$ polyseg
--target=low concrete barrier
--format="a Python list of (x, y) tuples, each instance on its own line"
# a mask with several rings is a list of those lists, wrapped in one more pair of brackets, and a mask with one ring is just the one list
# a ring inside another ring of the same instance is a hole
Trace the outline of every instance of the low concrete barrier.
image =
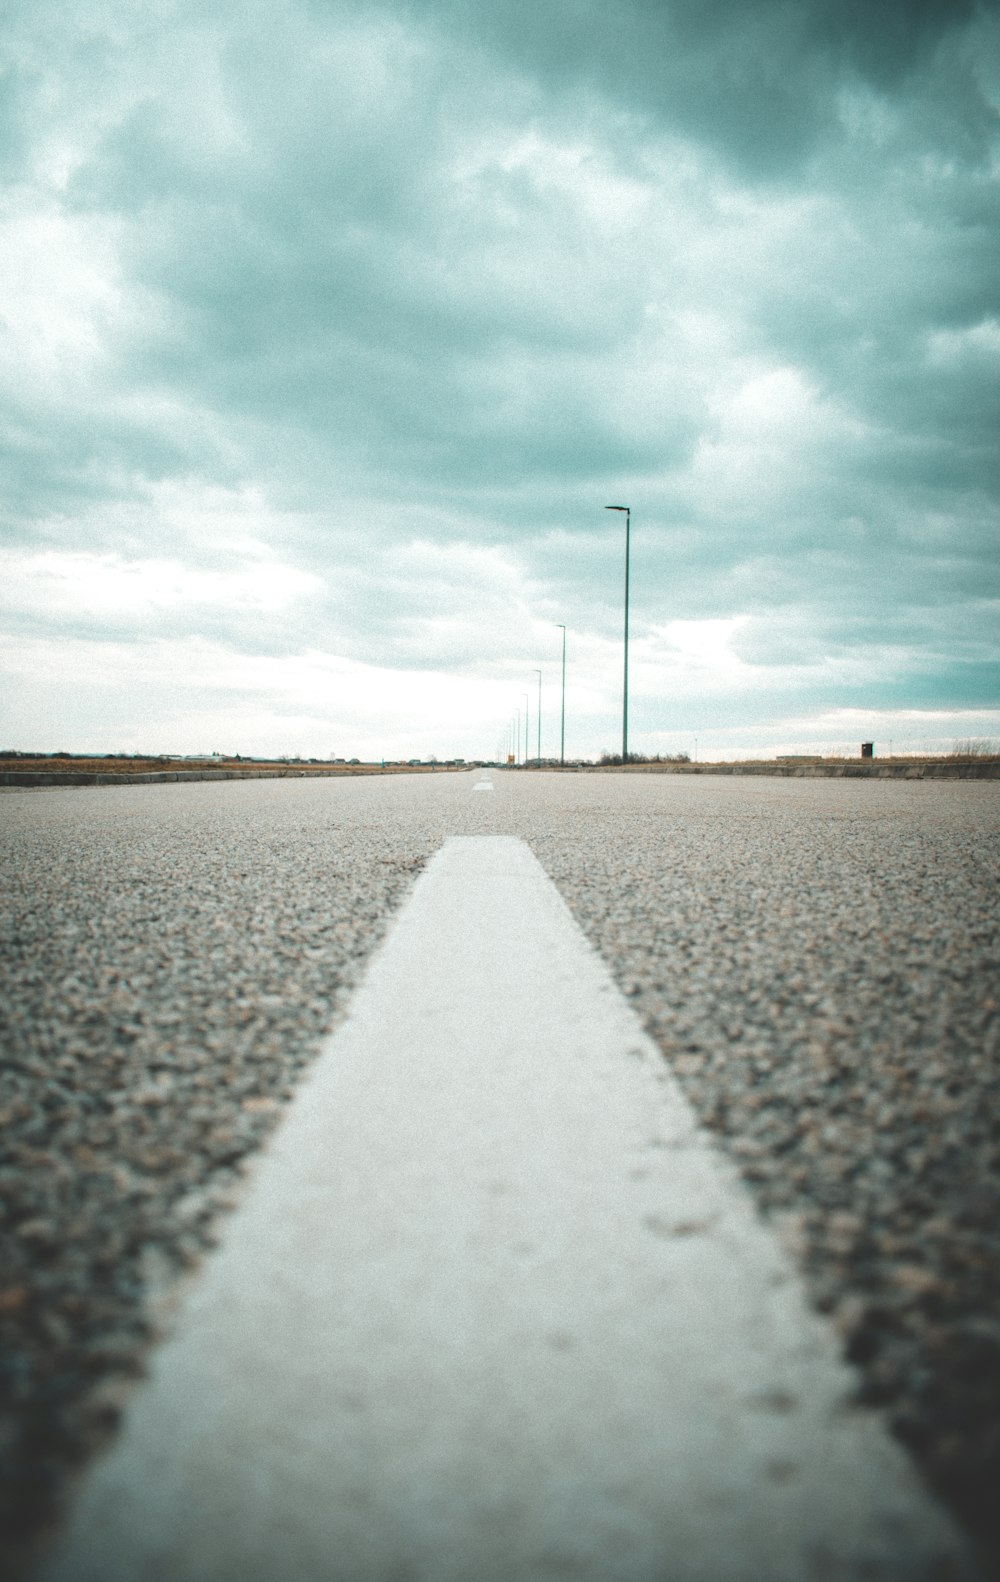
[[(622, 765), (583, 765), (574, 771), (628, 774), (744, 775), (798, 778), (917, 779), (1000, 779), (1000, 761), (933, 761), (909, 763), (879, 763), (876, 759), (815, 764), (751, 763), (718, 764), (704, 763), (645, 763)], [(553, 766), (557, 772), (563, 772), (562, 766)]]

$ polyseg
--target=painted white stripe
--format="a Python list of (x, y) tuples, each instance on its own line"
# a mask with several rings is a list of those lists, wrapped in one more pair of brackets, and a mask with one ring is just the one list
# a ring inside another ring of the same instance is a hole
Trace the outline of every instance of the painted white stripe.
[(678, 1089), (527, 847), (515, 839), (450, 839), (426, 870), (338, 1031), (301, 1089), (143, 1392), (118, 1445), (87, 1486), (64, 1542), (44, 1574), (50, 1582), (275, 1582), (386, 1582), (525, 1582), (554, 1576), (580, 1582), (805, 1582), (806, 1577), (928, 1579), (946, 1556), (967, 1577), (961, 1544), (874, 1417), (843, 1407), (852, 1379), (740, 1185), (698, 1130)]

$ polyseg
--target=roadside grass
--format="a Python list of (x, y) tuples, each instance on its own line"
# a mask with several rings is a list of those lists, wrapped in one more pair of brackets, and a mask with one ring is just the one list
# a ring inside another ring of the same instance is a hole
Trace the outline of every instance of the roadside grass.
[(304, 759), (265, 759), (238, 757), (202, 757), (180, 758), (168, 756), (101, 754), (94, 755), (61, 753), (0, 752), (0, 769), (20, 773), (67, 773), (131, 775), (222, 771), (235, 772), (269, 771), (321, 776), (351, 776), (359, 773), (376, 774), (416, 773), (471, 766), (440, 763), (366, 762), (335, 762)]

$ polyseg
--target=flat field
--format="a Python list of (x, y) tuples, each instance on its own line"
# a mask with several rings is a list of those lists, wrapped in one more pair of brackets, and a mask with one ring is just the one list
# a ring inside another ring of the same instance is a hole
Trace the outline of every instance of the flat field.
[(73, 755), (21, 755), (0, 760), (0, 769), (8, 774), (103, 776), (185, 775), (195, 777), (218, 775), (254, 775), (352, 776), (358, 774), (427, 773), (457, 765), (341, 762), (278, 759), (272, 760), (221, 757), (201, 759), (112, 755), (79, 756)]

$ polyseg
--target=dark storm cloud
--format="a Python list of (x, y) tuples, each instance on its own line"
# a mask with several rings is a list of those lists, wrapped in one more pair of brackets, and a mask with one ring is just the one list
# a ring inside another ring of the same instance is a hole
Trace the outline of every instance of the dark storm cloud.
[[(348, 47), (303, 64), (298, 34), (226, 45), (215, 83), (232, 136), (209, 150), (177, 133), (177, 108), (141, 102), (99, 137), (68, 188), (72, 204), (136, 215), (126, 257), (130, 275), (164, 308), (153, 325), (137, 324), (118, 350), (121, 377), (138, 367), (148, 381), (200, 392), (216, 409), (276, 426), (321, 429), (364, 457), (377, 453), (381, 465), (469, 484), (500, 480), (515, 463), (523, 474), (561, 473), (589, 450), (616, 468), (636, 463), (636, 441), (610, 427), (572, 362), (608, 356), (620, 336), (629, 307), (613, 278), (578, 269), (572, 252), (575, 217), (567, 208), (564, 227), (549, 201), (518, 173), (488, 172), (491, 193), (460, 193), (440, 168), (461, 155), (466, 122), (440, 62), (412, 49), (389, 28), (387, 35), (353, 41), (369, 58), (359, 71)], [(517, 208), (516, 235), (498, 211)], [(392, 94), (383, 98), (382, 75), (391, 75)]]
[[(528, 0), (509, 0), (503, 7), (483, 7), (470, 0), (408, 0), (411, 13), (484, 48), (494, 48), (554, 91), (583, 86), (609, 97), (626, 110), (650, 117), (718, 149), (746, 173), (769, 176), (801, 168), (821, 135), (836, 123), (835, 92), (845, 75), (857, 76), (885, 92), (894, 92), (978, 11), (976, 0), (891, 0), (876, 6), (864, 0), (810, 0), (809, 4), (789, 5), (782, 0), (639, 0), (612, 7), (589, 0), (553, 0), (542, 8)], [(963, 129), (982, 120), (982, 107), (977, 94), (960, 118)]]

